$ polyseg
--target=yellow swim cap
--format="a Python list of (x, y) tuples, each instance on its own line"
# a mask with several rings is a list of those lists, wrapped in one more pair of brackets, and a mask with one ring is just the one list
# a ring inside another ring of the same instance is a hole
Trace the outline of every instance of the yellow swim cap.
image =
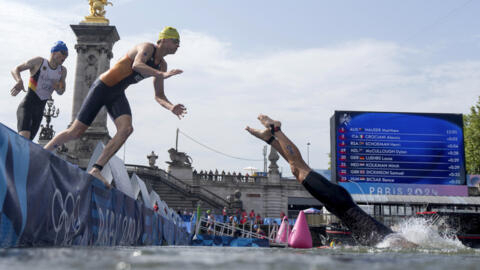
[(179, 39), (179, 34), (177, 30), (175, 28), (171, 27), (166, 27), (160, 32), (159, 36), (159, 40), (166, 39)]

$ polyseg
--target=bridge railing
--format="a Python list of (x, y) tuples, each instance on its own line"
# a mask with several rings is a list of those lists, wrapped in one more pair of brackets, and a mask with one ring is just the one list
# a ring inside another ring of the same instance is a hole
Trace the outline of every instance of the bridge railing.
[(265, 183), (268, 181), (268, 177), (265, 175), (251, 175), (234, 174), (236, 175), (215, 172), (216, 173), (210, 172), (202, 172), (198, 173), (194, 171), (193, 176), (194, 179), (199, 181), (206, 182), (211, 182), (220, 184), (224, 183), (226, 184), (230, 183), (237, 184), (256, 184)]
[(155, 176), (161, 178), (168, 185), (174, 188), (182, 190), (190, 194), (195, 194), (199, 196), (203, 200), (217, 205), (220, 207), (229, 206), (229, 202), (216, 194), (200, 186), (193, 186), (188, 184), (165, 171), (161, 169), (138, 165), (132, 165), (128, 164), (124, 166), (128, 169), (128, 171), (137, 173), (138, 174), (146, 174), (151, 176)]
[(174, 177), (163, 170), (139, 165), (134, 165), (126, 164), (127, 171), (134, 172), (137, 174), (146, 174), (152, 176), (156, 176), (161, 178), (172, 186), (179, 188), (189, 193), (192, 193), (192, 186), (186, 183), (181, 180)]

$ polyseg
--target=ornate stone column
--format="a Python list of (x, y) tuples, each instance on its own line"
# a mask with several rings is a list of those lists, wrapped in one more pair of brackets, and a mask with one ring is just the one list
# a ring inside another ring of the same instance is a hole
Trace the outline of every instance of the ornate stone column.
[[(77, 53), (77, 63), (75, 76), (74, 95), (71, 125), (76, 118), (79, 111), (92, 83), (104, 72), (110, 68), (110, 59), (113, 57), (112, 48), (115, 42), (119, 40), (119, 36), (115, 26), (111, 26), (104, 24), (82, 23), (78, 25), (71, 25), (71, 27), (77, 37), (77, 43), (75, 46)], [(66, 144), (68, 151), (67, 155), (73, 157), (78, 160), (78, 166), (85, 169), (98, 141), (102, 141), (105, 145), (110, 138), (107, 127), (107, 112), (103, 107), (90, 127), (80, 139), (70, 142)]]
[(151, 153), (152, 154), (147, 155), (147, 159), (149, 160), (149, 166), (152, 168), (156, 169), (159, 167), (157, 166), (156, 165), (156, 160), (158, 159), (158, 155), (155, 154), (153, 150)]
[(280, 173), (278, 169), (277, 161), (279, 160), (279, 155), (277, 151), (277, 150), (272, 147), (268, 158), (270, 162), (269, 169), (268, 174), (269, 172), (269, 178), (271, 179), (275, 178), (276, 182), (278, 182), (280, 178)]
[(268, 179), (267, 184), (264, 186), (263, 195), (264, 211), (267, 216), (272, 217), (279, 217), (280, 213), (284, 208), (285, 203), (284, 196), (284, 192), (283, 188), (281, 184), (281, 177), (278, 168), (277, 162), (279, 159), (279, 155), (277, 151), (271, 146), (269, 157), (268, 158), (270, 162), (269, 168)]

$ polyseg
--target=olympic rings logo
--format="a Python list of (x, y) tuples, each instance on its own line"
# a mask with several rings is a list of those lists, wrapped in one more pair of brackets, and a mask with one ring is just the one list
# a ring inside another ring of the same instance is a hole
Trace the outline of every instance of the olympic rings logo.
[(73, 236), (77, 234), (80, 229), (79, 210), (80, 212), (79, 204), (80, 198), (79, 194), (75, 199), (73, 195), (70, 191), (64, 199), (60, 190), (56, 189), (53, 196), (51, 212), (52, 220), (53, 227), (56, 234), (54, 242), (55, 245), (72, 245)]

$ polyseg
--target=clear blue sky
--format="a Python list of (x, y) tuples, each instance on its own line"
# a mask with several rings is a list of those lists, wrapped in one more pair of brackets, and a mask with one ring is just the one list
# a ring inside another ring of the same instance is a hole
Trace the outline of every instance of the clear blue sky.
[[(480, 2), (472, 0), (428, 0), (422, 1), (412, 0), (396, 1), (374, 0), (353, 0), (325, 1), (321, 0), (279, 1), (268, 0), (260, 1), (235, 1), (231, 0), (213, 1), (182, 0), (176, 1), (112, 0), (114, 7), (107, 6), (107, 16), (122, 34), (132, 34), (142, 32), (158, 32), (165, 24), (174, 25), (180, 29), (189, 29), (195, 31), (204, 32), (231, 43), (233, 48), (243, 51), (264, 51), (289, 48), (297, 49), (321, 46), (329, 46), (352, 40), (367, 38), (397, 42), (401, 44), (422, 47), (438, 43), (446, 43), (443, 57), (464, 58), (471, 58), (477, 49), (480, 36), (475, 30), (480, 28), (478, 17)], [(67, 1), (51, 0), (37, 1), (23, 0), (15, 2), (25, 3), (40, 9), (54, 9), (66, 7), (83, 6), (88, 7), (87, 1)], [(476, 40), (477, 47), (472, 46), (471, 40)]]
[[(179, 27), (205, 32), (232, 43), (233, 48), (244, 51), (258, 51), (267, 52), (272, 49), (297, 49), (328, 46), (359, 39), (374, 39), (397, 42), (401, 45), (424, 47), (437, 43), (446, 43), (443, 57), (461, 58), (470, 58), (477, 53), (480, 34), (473, 29), (480, 29), (480, 19), (478, 21), (479, 1), (461, 1), (457, 0), (403, 1), (323, 1), (315, 0), (293, 1), (233, 1), (229, 0), (219, 1), (165, 1), (163, 5), (152, 5), (151, 13), (144, 10), (152, 1), (136, 1), (127, 2), (121, 12), (116, 13), (115, 8), (110, 9), (112, 22), (127, 33), (143, 28), (121, 19), (128, 16), (145, 15), (141, 23), (155, 22), (145, 29), (156, 30), (155, 26), (169, 22)], [(476, 47), (471, 44), (471, 40), (476, 40)]]

